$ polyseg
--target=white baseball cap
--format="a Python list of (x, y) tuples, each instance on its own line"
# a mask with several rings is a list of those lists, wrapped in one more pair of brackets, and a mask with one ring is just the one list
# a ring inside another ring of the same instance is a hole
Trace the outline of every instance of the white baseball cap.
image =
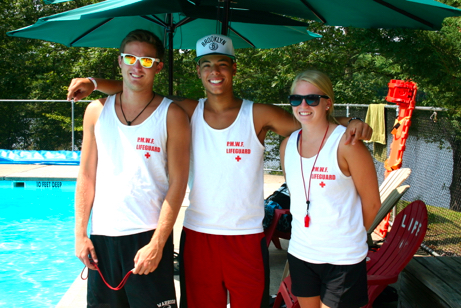
[(224, 55), (229, 57), (234, 60), (235, 58), (235, 54), (232, 41), (229, 37), (223, 35), (217, 34), (212, 34), (204, 37), (198, 40), (196, 44), (196, 57), (193, 61), (198, 62), (203, 56), (210, 55)]

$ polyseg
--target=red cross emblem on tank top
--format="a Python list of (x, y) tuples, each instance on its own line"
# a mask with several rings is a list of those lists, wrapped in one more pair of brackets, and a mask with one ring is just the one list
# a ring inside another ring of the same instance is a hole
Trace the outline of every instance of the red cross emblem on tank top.
[(319, 185), (323, 188), (327, 185), (322, 181)]
[(147, 152), (146, 153), (144, 156), (148, 159), (152, 156)]
[(242, 158), (239, 156), (238, 155), (235, 159), (237, 160), (238, 163)]

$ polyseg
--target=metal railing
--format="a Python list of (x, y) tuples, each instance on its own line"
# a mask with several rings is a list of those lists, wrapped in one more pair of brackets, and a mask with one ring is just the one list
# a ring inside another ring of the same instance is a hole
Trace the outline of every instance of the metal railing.
[[(370, 105), (368, 104), (334, 104), (335, 107), (346, 107), (346, 116), (349, 117), (350, 115), (350, 107), (355, 107), (366, 108)], [(417, 106), (415, 106), (415, 110), (437, 111), (445, 111), (448, 109), (437, 107)], [(396, 115), (400, 114), (399, 113), (399, 106), (397, 105), (385, 105), (385, 108), (394, 109), (396, 109)], [(280, 106), (290, 106), (290, 104), (286, 103), (282, 103), (284, 104), (275, 104), (273, 105)]]

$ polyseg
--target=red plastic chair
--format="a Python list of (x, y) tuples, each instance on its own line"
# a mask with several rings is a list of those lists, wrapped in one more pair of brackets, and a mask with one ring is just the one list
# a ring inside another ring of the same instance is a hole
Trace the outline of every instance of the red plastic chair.
[(264, 230), (267, 246), (268, 248), (272, 240), (276, 248), (281, 249), (282, 249), (279, 238), (281, 238), (289, 240), (291, 237), (291, 231), (289, 232), (283, 232), (276, 229), (278, 222), (280, 219), (282, 215), (287, 214), (291, 215), (289, 209), (275, 209), (274, 216), (274, 217), (271, 224), (268, 228)]
[[(424, 202), (418, 200), (411, 203), (397, 215), (391, 230), (388, 234), (386, 239), (380, 249), (376, 252), (369, 252), (367, 266), (368, 294), (369, 302), (364, 308), (371, 308), (374, 301), (379, 294), (385, 289), (387, 285), (397, 282), (399, 274), (412, 258), (420, 246), (426, 233), (427, 227), (427, 210)], [(297, 299), (291, 292), (291, 278), (289, 275), (281, 284), (274, 303), (273, 308), (280, 308), (283, 300), (287, 308), (294, 307), (299, 307)]]
[(288, 276), (282, 282), (275, 300), (273, 306), (273, 308), (278, 308), (282, 307), (282, 303), (285, 303), (286, 308), (300, 308), (300, 306), (296, 297), (292, 294), (291, 293), (291, 278), (292, 277)]

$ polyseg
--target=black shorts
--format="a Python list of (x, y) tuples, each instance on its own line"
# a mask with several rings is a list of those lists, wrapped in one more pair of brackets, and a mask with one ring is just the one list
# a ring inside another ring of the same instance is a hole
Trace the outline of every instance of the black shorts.
[[(88, 280), (87, 303), (88, 307), (109, 308), (129, 307), (133, 308), (158, 307), (169, 307), (173, 308), (177, 307), (174, 283), (173, 269), (173, 253), (174, 249), (172, 236), (171, 234), (165, 245), (162, 258), (156, 270), (148, 275), (131, 275), (122, 289), (118, 291), (111, 290), (105, 285), (97, 271), (93, 270), (89, 270)], [(154, 230), (132, 235), (115, 237), (92, 235), (91, 239), (95, 248), (98, 259), (98, 265), (104, 277), (109, 285), (116, 287), (120, 283), (127, 273), (134, 268), (134, 258), (138, 250), (148, 244), (153, 236)]]
[(368, 303), (367, 284), (366, 259), (356, 264), (349, 265), (315, 264), (306, 262), (288, 254), (289, 265), (292, 282), (292, 293), (298, 297), (311, 297), (320, 296), (320, 300), (326, 305), (332, 308), (341, 307), (362, 307)]

